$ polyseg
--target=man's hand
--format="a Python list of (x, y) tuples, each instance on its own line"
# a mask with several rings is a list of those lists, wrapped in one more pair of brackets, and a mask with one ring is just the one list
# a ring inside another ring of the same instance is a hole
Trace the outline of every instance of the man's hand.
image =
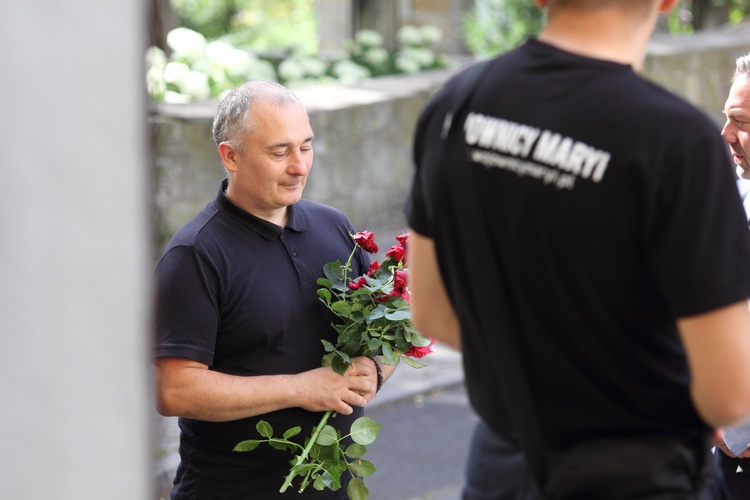
[(323, 367), (299, 374), (300, 406), (309, 411), (326, 411), (331, 410), (341, 414), (348, 415), (353, 412), (353, 406), (363, 407), (374, 395), (376, 391), (376, 376), (372, 376), (375, 369), (371, 360), (360, 358), (353, 358), (353, 365), (348, 368), (344, 375), (339, 375), (330, 367)]

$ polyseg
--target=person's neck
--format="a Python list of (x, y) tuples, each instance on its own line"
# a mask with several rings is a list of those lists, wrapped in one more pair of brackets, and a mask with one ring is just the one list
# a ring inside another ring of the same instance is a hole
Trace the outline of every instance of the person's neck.
[(277, 210), (261, 211), (250, 205), (242, 202), (242, 201), (232, 188), (231, 182), (226, 189), (225, 193), (230, 202), (239, 208), (254, 216), (277, 225), (283, 228), (286, 227), (289, 218), (288, 211), (289, 206)]
[(624, 18), (621, 14), (608, 10), (602, 10), (594, 13), (588, 12), (584, 14), (571, 10), (558, 13), (551, 19), (537, 37), (541, 41), (566, 51), (583, 56), (630, 65), (636, 70), (640, 70), (643, 64), (647, 47), (656, 21), (656, 12), (649, 19), (641, 19), (637, 22)]

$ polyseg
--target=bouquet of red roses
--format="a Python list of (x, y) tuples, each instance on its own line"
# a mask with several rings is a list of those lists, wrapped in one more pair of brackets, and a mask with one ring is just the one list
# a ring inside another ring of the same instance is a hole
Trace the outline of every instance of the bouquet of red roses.
[[(326, 354), (322, 360), (322, 366), (330, 366), (339, 374), (344, 374), (353, 357), (364, 356), (380, 359), (384, 364), (395, 365), (402, 359), (409, 365), (416, 368), (426, 366), (413, 358), (421, 358), (430, 353), (434, 341), (421, 335), (412, 327), (407, 284), (406, 254), (407, 234), (396, 237), (398, 243), (390, 248), (383, 262), (374, 261), (365, 275), (351, 278), (351, 262), (358, 247), (373, 254), (379, 251), (371, 231), (363, 231), (352, 235), (355, 245), (345, 264), (330, 262), (324, 268), (324, 278), (318, 279), (318, 296), (341, 321), (332, 325), (338, 334), (336, 345), (322, 339)], [(341, 476), (348, 470), (352, 476), (346, 492), (351, 500), (367, 499), (369, 493), (361, 478), (368, 476), (375, 472), (373, 464), (361, 458), (366, 452), (366, 446), (374, 441), (381, 427), (369, 417), (359, 417), (352, 425), (349, 434), (344, 436), (327, 422), (333, 412), (327, 411), (303, 446), (290, 439), (302, 431), (299, 426), (287, 430), (282, 437), (273, 437), (273, 430), (268, 422), (260, 421), (256, 427), (263, 440), (247, 440), (238, 444), (234, 451), (251, 451), (264, 441), (277, 449), (299, 452), (292, 461), (292, 466), (279, 492), (285, 492), (296, 477), (301, 476), (300, 493), (311, 483), (316, 490), (341, 488)], [(349, 438), (354, 442), (344, 448), (345, 438)]]
[(420, 335), (412, 326), (407, 284), (406, 255), (407, 233), (396, 237), (398, 244), (391, 247), (382, 263), (374, 261), (366, 274), (353, 280), (349, 278), (351, 260), (358, 246), (370, 253), (376, 253), (378, 249), (371, 231), (362, 231), (354, 235), (355, 248), (345, 265), (335, 262), (327, 264), (324, 268), (325, 277), (317, 281), (323, 288), (318, 289), (318, 294), (332, 312), (343, 321), (333, 325), (338, 333), (338, 340), (336, 345), (323, 341), (327, 354), (323, 359), (324, 366), (331, 366), (342, 375), (350, 363), (351, 357), (359, 356), (380, 357), (385, 364), (395, 365), (402, 359), (412, 367), (419, 368), (425, 365), (412, 358), (420, 358), (430, 351), (431, 340)]

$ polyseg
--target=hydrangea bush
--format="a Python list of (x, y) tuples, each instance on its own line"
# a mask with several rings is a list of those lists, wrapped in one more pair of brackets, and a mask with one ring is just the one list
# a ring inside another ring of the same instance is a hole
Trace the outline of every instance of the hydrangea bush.
[(268, 80), (277, 81), (291, 87), (329, 82), (351, 84), (364, 79), (390, 74), (411, 73), (448, 66), (446, 59), (434, 52), (433, 48), (442, 38), (441, 30), (432, 26), (404, 26), (397, 33), (398, 49), (392, 53), (384, 48), (382, 36), (376, 31), (360, 30), (348, 45), (347, 52), (341, 56), (327, 59), (293, 50), (286, 51), (281, 59), (259, 55), (250, 50), (236, 47), (221, 39), (208, 41), (202, 34), (182, 26), (167, 33), (167, 44), (171, 52), (169, 56), (157, 47), (150, 47), (145, 55), (147, 92), (152, 100), (173, 103), (184, 103), (211, 98), (222, 98), (231, 89), (249, 80)]

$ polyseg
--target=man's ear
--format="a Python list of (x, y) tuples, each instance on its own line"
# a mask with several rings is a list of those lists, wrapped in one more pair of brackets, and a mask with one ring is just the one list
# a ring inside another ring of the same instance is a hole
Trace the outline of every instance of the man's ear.
[(236, 151), (227, 141), (221, 142), (218, 146), (218, 151), (225, 169), (230, 172), (235, 172), (237, 169), (235, 160), (237, 155)]

